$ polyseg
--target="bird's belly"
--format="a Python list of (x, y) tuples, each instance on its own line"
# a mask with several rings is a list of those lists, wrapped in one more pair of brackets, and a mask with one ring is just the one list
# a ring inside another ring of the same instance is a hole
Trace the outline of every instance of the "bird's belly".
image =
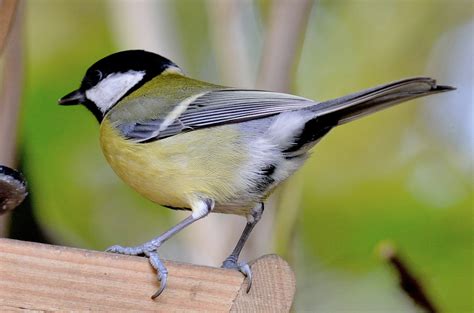
[(216, 132), (212, 128), (199, 130), (148, 143), (134, 143), (119, 136), (117, 132), (105, 119), (101, 126), (101, 144), (105, 157), (117, 175), (138, 192), (150, 200), (159, 204), (176, 208), (191, 208), (190, 204), (196, 197), (211, 198), (216, 202), (215, 212), (239, 214), (244, 215), (261, 199), (251, 192), (251, 181), (247, 178), (252, 177), (252, 173), (246, 173), (249, 153), (245, 144), (241, 142), (237, 129), (231, 125), (223, 126)]

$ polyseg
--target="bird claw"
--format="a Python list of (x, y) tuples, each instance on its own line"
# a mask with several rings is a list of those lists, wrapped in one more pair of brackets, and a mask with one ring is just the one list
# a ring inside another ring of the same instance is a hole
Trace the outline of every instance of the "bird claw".
[(158, 279), (160, 282), (160, 287), (151, 297), (153, 300), (159, 296), (161, 295), (161, 294), (164, 290), (167, 284), (167, 274), (163, 275), (158, 274)]
[(161, 295), (161, 294), (164, 290), (165, 289), (167, 284), (168, 272), (166, 268), (160, 259), (157, 252), (153, 251), (146, 254), (148, 255), (149, 261), (152, 266), (157, 272), (157, 278), (160, 283), (160, 287), (157, 292), (154, 293), (150, 298), (154, 299)]
[(125, 248), (119, 245), (114, 245), (109, 247), (105, 250), (105, 252), (116, 253), (121, 253), (118, 251), (120, 251)]
[(250, 267), (247, 263), (238, 263), (235, 261), (231, 259), (226, 259), (221, 266), (222, 268), (233, 269), (239, 270), (246, 278), (247, 282), (247, 286), (246, 293), (249, 293), (250, 290), (252, 285), (253, 277), (252, 271)]
[(118, 245), (113, 245), (115, 246), (108, 247), (105, 251), (107, 252), (120, 254), (129, 255), (140, 255), (145, 253), (145, 248), (144, 250), (143, 246), (129, 247), (125, 247)]
[(167, 284), (168, 272), (166, 268), (160, 259), (155, 248), (148, 247), (151, 246), (146, 244), (145, 245), (133, 247), (124, 247), (119, 245), (115, 245), (110, 247), (106, 249), (106, 252), (116, 253), (120, 254), (131, 255), (145, 255), (148, 259), (153, 268), (157, 271), (157, 278), (160, 283), (160, 288), (150, 297), (153, 299), (157, 298), (164, 290)]

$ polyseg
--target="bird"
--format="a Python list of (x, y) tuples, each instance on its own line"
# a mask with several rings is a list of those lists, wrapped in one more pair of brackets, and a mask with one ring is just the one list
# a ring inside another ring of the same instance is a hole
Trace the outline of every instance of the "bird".
[(239, 262), (239, 255), (252, 230), (261, 218), (264, 210), (264, 202), (276, 187), (294, 173), (308, 159), (311, 148), (335, 127), (411, 99), (454, 90), (451, 86), (438, 85), (434, 79), (427, 77), (416, 77), (399, 80), (326, 101), (317, 101), (286, 93), (221, 86), (187, 77), (179, 66), (161, 55), (143, 50), (127, 50), (111, 54), (99, 60), (88, 68), (78, 88), (58, 100), (60, 105), (83, 105), (92, 113), (100, 124), (100, 144), (105, 158), (118, 176), (141, 195), (162, 206), (173, 209), (191, 211), (187, 217), (157, 237), (143, 244), (131, 247), (117, 245), (107, 248), (108, 252), (130, 255), (145, 255), (156, 271), (160, 286), (151, 299), (158, 297), (166, 288), (168, 273), (158, 254), (159, 247), (176, 233), (213, 212), (239, 215), (245, 217), (247, 221), (240, 238), (230, 254), (222, 263), (223, 268), (239, 270), (246, 278), (248, 293), (252, 283), (252, 270), (246, 262)]

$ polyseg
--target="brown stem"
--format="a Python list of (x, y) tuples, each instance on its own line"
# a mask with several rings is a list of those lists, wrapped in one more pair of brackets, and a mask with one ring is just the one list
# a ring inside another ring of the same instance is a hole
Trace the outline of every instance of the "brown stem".
[(18, 1), (16, 0), (1, 0), (0, 3), (0, 54), (1, 54), (6, 44), (7, 38), (13, 23), (12, 23), (17, 5)]
[[(15, 11), (17, 1), (3, 0), (0, 4), (0, 52), (5, 44), (5, 49), (3, 59), (3, 68), (0, 89), (0, 165), (5, 165), (14, 167), (17, 141), (17, 124), (19, 111), (21, 91), (22, 73), (22, 65), (21, 12), (21, 6)], [(0, 236), (5, 235), (6, 231), (7, 217), (3, 215), (0, 219)], [(9, 18), (8, 27), (5, 27), (6, 23), (3, 18)], [(8, 36), (8, 45), (4, 42)], [(9, 33), (7, 37), (6, 32), (9, 28)], [(15, 16), (9, 16), (15, 12)]]
[(427, 294), (420, 279), (416, 277), (412, 269), (408, 265), (397, 253), (395, 248), (390, 243), (385, 243), (381, 245), (380, 252), (382, 256), (395, 270), (399, 278), (399, 285), (406, 295), (412, 299), (414, 303), (424, 310), (429, 313), (434, 313), (438, 312), (432, 301)]

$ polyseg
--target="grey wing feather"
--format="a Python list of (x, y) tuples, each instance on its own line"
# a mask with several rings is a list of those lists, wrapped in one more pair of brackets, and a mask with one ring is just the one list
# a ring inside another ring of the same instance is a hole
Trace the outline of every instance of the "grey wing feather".
[(162, 127), (166, 119), (153, 119), (132, 123), (128, 123), (116, 126), (126, 138), (139, 142), (148, 142), (172, 136), (183, 132), (201, 128), (209, 127), (261, 118), (288, 111), (296, 110), (309, 107), (317, 104), (310, 100), (300, 97), (287, 94), (273, 92), (253, 90), (227, 89), (222, 89), (209, 92), (202, 95), (193, 100), (182, 114), (177, 117), (172, 121), (166, 121), (169, 125)]

